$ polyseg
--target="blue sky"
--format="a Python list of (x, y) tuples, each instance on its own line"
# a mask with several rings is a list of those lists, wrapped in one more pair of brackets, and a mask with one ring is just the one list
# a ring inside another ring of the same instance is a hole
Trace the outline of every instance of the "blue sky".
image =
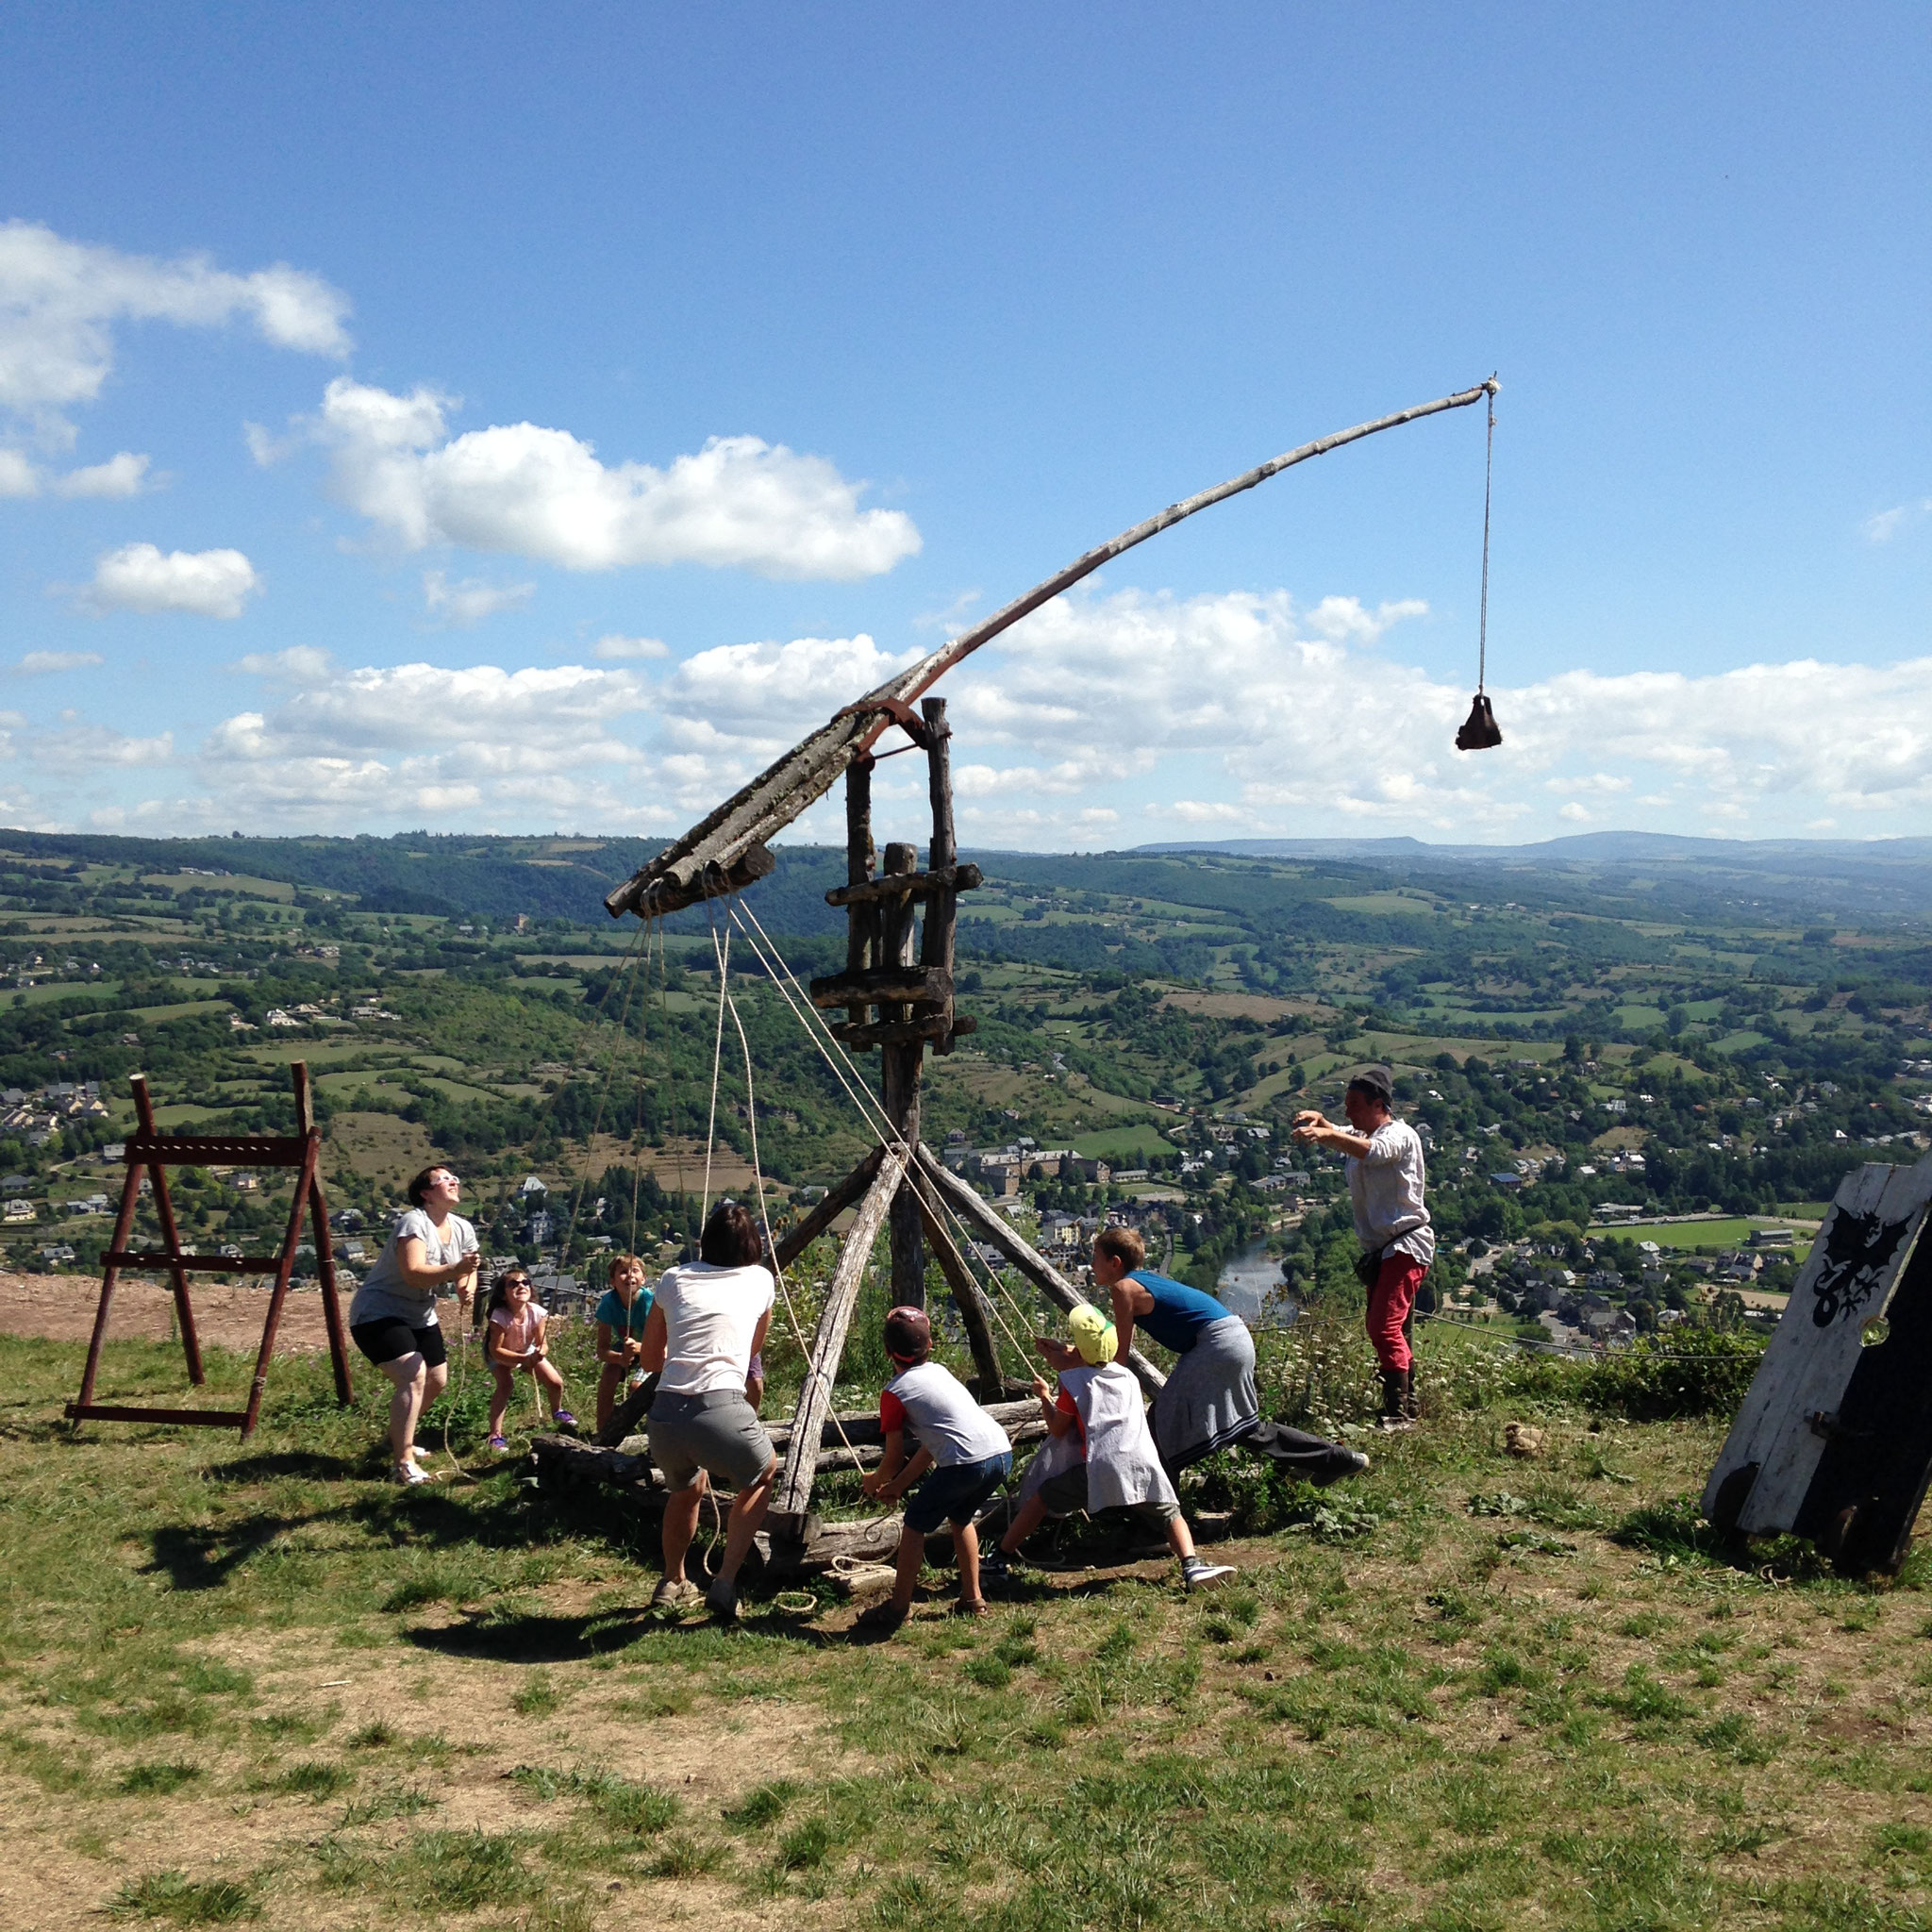
[(967, 839), (1045, 849), (1256, 834), (1517, 841), (1616, 825), (1752, 837), (1922, 832), (1932, 797), (1932, 467), (1926, 346), (1932, 57), (1922, 8), (10, 8), (0, 86), (0, 822), (89, 830), (680, 830), (777, 751), (897, 664), (1152, 509), (1307, 438), (1500, 374), (1490, 677), (1508, 741), (1479, 758), (1449, 749), (1474, 677), (1482, 479), (1479, 411), (1432, 420), (1306, 467), (1150, 544), (950, 677)]

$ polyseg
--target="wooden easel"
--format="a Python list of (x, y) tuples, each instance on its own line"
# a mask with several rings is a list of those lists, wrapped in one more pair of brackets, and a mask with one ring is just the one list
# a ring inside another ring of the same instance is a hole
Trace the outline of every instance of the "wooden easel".
[[(103, 1257), (103, 1282), (78, 1398), (64, 1411), (73, 1420), (174, 1424), (192, 1426), (238, 1427), (244, 1441), (257, 1425), (278, 1326), (290, 1285), (305, 1211), (310, 1216), (337, 1398), (344, 1407), (353, 1402), (344, 1324), (338, 1299), (326, 1208), (319, 1170), (321, 1131), (314, 1122), (306, 1063), (291, 1063), (298, 1132), (295, 1136), (164, 1137), (158, 1133), (144, 1075), (130, 1078), (140, 1131), (123, 1144), (126, 1173), (111, 1245)], [(118, 1274), (124, 1268), (162, 1269), (169, 1271), (190, 1381), (202, 1387), (206, 1377), (187, 1278), (190, 1272), (275, 1274), (247, 1404), (240, 1411), (97, 1405), (93, 1393)], [(214, 1164), (297, 1170), (298, 1178), (281, 1247), (275, 1257), (188, 1255), (181, 1246), (166, 1178), (167, 1166)], [(163, 1245), (158, 1251), (129, 1250), (143, 1171), (151, 1183)]]

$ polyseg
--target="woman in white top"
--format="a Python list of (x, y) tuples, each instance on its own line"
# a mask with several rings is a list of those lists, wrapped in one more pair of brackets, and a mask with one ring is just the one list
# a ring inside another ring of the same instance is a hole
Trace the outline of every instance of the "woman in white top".
[(454, 1211), (460, 1197), (460, 1180), (441, 1163), (420, 1172), (408, 1185), (409, 1207), (350, 1303), (350, 1335), (361, 1351), (394, 1385), (390, 1424), (393, 1481), (410, 1487), (431, 1480), (415, 1460), (414, 1431), (423, 1409), (439, 1396), (447, 1383), (447, 1357), (435, 1308), (436, 1294), (454, 1285), (462, 1310), (468, 1314), (476, 1275), (478, 1245), (473, 1224)]
[(659, 1278), (642, 1339), (641, 1366), (660, 1375), (646, 1424), (650, 1450), (670, 1488), (662, 1527), (664, 1574), (653, 1598), (654, 1607), (681, 1606), (698, 1593), (683, 1574), (708, 1474), (736, 1486), (721, 1568), (705, 1597), (722, 1622), (737, 1618), (736, 1578), (768, 1506), (777, 1458), (754, 1407), (753, 1363), (762, 1350), (775, 1297), (774, 1276), (761, 1264), (762, 1245), (756, 1224), (743, 1206), (726, 1199), (712, 1210), (700, 1237), (699, 1260), (670, 1269)]

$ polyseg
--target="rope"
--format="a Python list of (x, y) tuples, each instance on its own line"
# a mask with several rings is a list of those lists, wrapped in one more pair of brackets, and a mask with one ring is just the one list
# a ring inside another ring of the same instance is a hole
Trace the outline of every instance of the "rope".
[[(803, 992), (795, 975), (750, 907), (734, 900), (730, 914), (745, 931), (740, 913), (749, 919), (782, 971), (782, 979), (748, 930), (745, 940), (800, 1023), (866, 1121), (889, 1142), (895, 1138), (895, 1130), (880, 1105), (865, 1087), (856, 1063), (808, 1000), (803, 1008), (787, 990), (786, 981)], [(1017, 1310), (1024, 1311), (1019, 1299), (1007, 1286), (1002, 1275), (982, 1262), (987, 1277), (996, 1291), (986, 1299), (1003, 1332), (1015, 1349), (1024, 1368), (1030, 1358), (1027, 1345), (1017, 1338), (1000, 1311), (998, 1294), (1005, 1291)], [(971, 1229), (940, 1190), (929, 1190), (934, 1201), (964, 1239), (958, 1246), (970, 1276), (977, 1257)], [(849, 1080), (826, 1045), (828, 1040), (854, 1077)], [(819, 1020), (819, 1031), (807, 1017), (808, 1012)]]
[[(699, 1218), (701, 1228), (708, 1218), (711, 1182), (717, 1103), (722, 1058), (723, 1027), (728, 996), (728, 963), (730, 930), (726, 927), (721, 951), (714, 918), (711, 924), (711, 934), (719, 973), (719, 1004), (711, 1079), (703, 1202)], [(707, 911), (710, 915), (710, 900), (707, 898)]]
[[(889, 1141), (894, 1138), (895, 1130), (880, 1105), (861, 1084), (856, 1088), (841, 1070), (825, 1044), (827, 1039), (850, 1070), (854, 1080), (862, 1080), (856, 1063), (821, 1016), (819, 1023), (824, 1037), (812, 1027), (806, 1016), (808, 1009), (817, 1018), (816, 1008), (802, 1008), (791, 997), (758, 944), (747, 932), (746, 939), (769, 975), (773, 977), (793, 1013), (826, 1059), (848, 1094), (872, 1124), (871, 1114), (877, 1115), (876, 1130)], [(1017, 1310), (1024, 1311), (1019, 1299), (1007, 1286), (1002, 1275), (982, 1262), (987, 1277), (996, 1291), (986, 1298), (1000, 1326), (1018, 1354), (1023, 1367), (1028, 1363), (1028, 1347), (1017, 1338), (999, 1310), (998, 1292), (1006, 1292)], [(963, 1238), (963, 1244), (958, 1244), (961, 1260), (971, 1277), (973, 1260), (977, 1258), (973, 1235), (960, 1215), (940, 1190), (931, 1189), (933, 1199)], [(741, 909), (755, 926), (792, 986), (799, 986), (795, 975), (749, 907), (744, 905)], [(741, 902), (734, 902), (732, 912), (735, 920), (741, 908)]]
[[(776, 1246), (771, 1227), (757, 1134), (757, 1111), (752, 1063), (746, 1036), (734, 1000), (730, 998), (724, 974), (729, 937), (727, 928), (724, 948), (720, 950), (714, 927), (714, 950), (719, 950), (721, 975), (721, 1014), (728, 1007), (744, 1061), (753, 1170), (765, 1241), (773, 1265), (774, 1277), (785, 1306), (788, 1323), (802, 1355), (809, 1363), (809, 1355), (782, 1269), (777, 1266)], [(841, 1441), (857, 1468), (859, 1457), (834, 1407), (827, 1408)], [(717, 1069), (714, 1064), (713, 1088), (717, 1085)], [(887, 1158), (894, 1158), (889, 1149)]]
[(1495, 390), (1491, 388), (1489, 394), (1486, 454), (1485, 497), (1480, 598), (1478, 694), (1483, 693), (1486, 678), (1486, 651), (1487, 611), (1490, 568), (1491, 483), (1495, 417)]

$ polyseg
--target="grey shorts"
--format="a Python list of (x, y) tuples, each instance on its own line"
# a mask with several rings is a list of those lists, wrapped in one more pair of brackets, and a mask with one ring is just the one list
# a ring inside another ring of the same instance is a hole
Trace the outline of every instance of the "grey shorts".
[(774, 1457), (773, 1446), (756, 1412), (739, 1390), (719, 1390), (693, 1395), (659, 1391), (652, 1404), (647, 1424), (648, 1447), (673, 1492), (687, 1491), (694, 1485), (701, 1470), (742, 1489), (758, 1482)]
[[(1086, 1463), (1082, 1462), (1047, 1479), (1036, 1492), (1048, 1516), (1057, 1518), (1089, 1511), (1089, 1473)], [(1126, 1512), (1148, 1523), (1163, 1525), (1181, 1515), (1177, 1505), (1152, 1499), (1124, 1507)]]

